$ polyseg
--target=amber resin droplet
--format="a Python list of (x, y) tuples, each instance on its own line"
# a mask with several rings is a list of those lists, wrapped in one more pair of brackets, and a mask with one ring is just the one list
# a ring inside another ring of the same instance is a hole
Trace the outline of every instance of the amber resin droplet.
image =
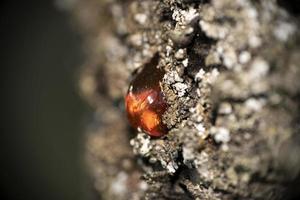
[(127, 94), (125, 99), (127, 115), (130, 123), (134, 128), (140, 128), (151, 136), (158, 137), (163, 135), (167, 133), (167, 129), (166, 125), (162, 121), (162, 117), (167, 108), (167, 104), (162, 93), (160, 85), (160, 81), (163, 79), (164, 71), (157, 68), (159, 57), (158, 55), (155, 55), (149, 63), (145, 65), (141, 72), (136, 75), (131, 83)]

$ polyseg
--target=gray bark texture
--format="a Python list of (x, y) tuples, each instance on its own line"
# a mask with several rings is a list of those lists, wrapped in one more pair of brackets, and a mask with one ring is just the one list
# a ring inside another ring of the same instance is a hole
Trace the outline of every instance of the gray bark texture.
[[(299, 16), (293, 10), (293, 2), (266, 0), (257, 1), (243, 0), (132, 0), (128, 1), (98, 0), (77, 0), (69, 9), (85, 40), (86, 62), (82, 68), (80, 83), (81, 94), (94, 109), (93, 119), (87, 129), (86, 146), (86, 159), (91, 176), (92, 184), (100, 199), (150, 199), (197, 199), (201, 200), (262, 199), (272, 200), (294, 198), (299, 188), (300, 156), (299, 114), (300, 106), (300, 53)], [(130, 128), (127, 121), (124, 105), (124, 99), (132, 76), (155, 56), (159, 55), (158, 67), (166, 70), (161, 86), (169, 106), (162, 119), (170, 131), (165, 137), (152, 138), (146, 134)]]

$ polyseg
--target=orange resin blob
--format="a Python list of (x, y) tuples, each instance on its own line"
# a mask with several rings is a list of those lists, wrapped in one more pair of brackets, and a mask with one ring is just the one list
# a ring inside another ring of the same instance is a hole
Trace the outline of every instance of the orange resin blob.
[(167, 108), (167, 105), (160, 87), (160, 82), (164, 74), (162, 70), (156, 68), (158, 63), (159, 58), (157, 54), (151, 61), (150, 63), (146, 64), (142, 71), (138, 73), (131, 83), (127, 94), (125, 99), (127, 115), (130, 123), (134, 128), (140, 129), (146, 132), (151, 136), (158, 137), (163, 135), (167, 133), (167, 129), (166, 125), (162, 121), (162, 117)]

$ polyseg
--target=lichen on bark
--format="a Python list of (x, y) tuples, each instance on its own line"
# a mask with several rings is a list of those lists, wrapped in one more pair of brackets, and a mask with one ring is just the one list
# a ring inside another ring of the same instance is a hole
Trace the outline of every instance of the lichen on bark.
[[(223, 0), (199, 1), (195, 0), (131, 1), (113, 1), (79, 0), (71, 7), (71, 12), (86, 40), (87, 61), (82, 70), (80, 85), (82, 94), (95, 109), (93, 121), (87, 130), (86, 157), (95, 189), (103, 199), (284, 199), (291, 198), (294, 191), (289, 185), (296, 185), (299, 180), (300, 164), (299, 119), (300, 85), (298, 79), (300, 75), (299, 22), (295, 14), (278, 5), (277, 1)], [(131, 77), (145, 65), (156, 54), (160, 55), (158, 67), (166, 71), (161, 86), (169, 106), (163, 117), (164, 122), (170, 130), (166, 136), (159, 138), (151, 138), (146, 134), (129, 128), (124, 109), (124, 99)]]

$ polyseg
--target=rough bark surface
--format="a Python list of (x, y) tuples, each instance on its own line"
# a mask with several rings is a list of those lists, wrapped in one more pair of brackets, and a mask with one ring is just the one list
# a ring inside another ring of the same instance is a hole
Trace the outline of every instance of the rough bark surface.
[[(72, 14), (84, 36), (86, 43), (87, 60), (82, 69), (80, 84), (82, 94), (94, 108), (93, 120), (87, 131), (86, 156), (94, 187), (100, 199), (271, 199), (284, 199), (291, 198), (299, 185), (300, 159), (299, 111), (300, 107), (300, 50), (299, 20), (292, 3), (287, 6), (272, 0), (255, 1), (245, 0), (171, 0), (117, 1), (79, 0), (69, 6)], [(166, 71), (161, 86), (169, 106), (163, 117), (170, 131), (166, 136), (157, 139), (151, 138), (146, 134), (132, 129), (128, 125), (124, 108), (124, 99), (131, 77), (153, 58), (156, 54), (160, 55), (158, 67)]]

